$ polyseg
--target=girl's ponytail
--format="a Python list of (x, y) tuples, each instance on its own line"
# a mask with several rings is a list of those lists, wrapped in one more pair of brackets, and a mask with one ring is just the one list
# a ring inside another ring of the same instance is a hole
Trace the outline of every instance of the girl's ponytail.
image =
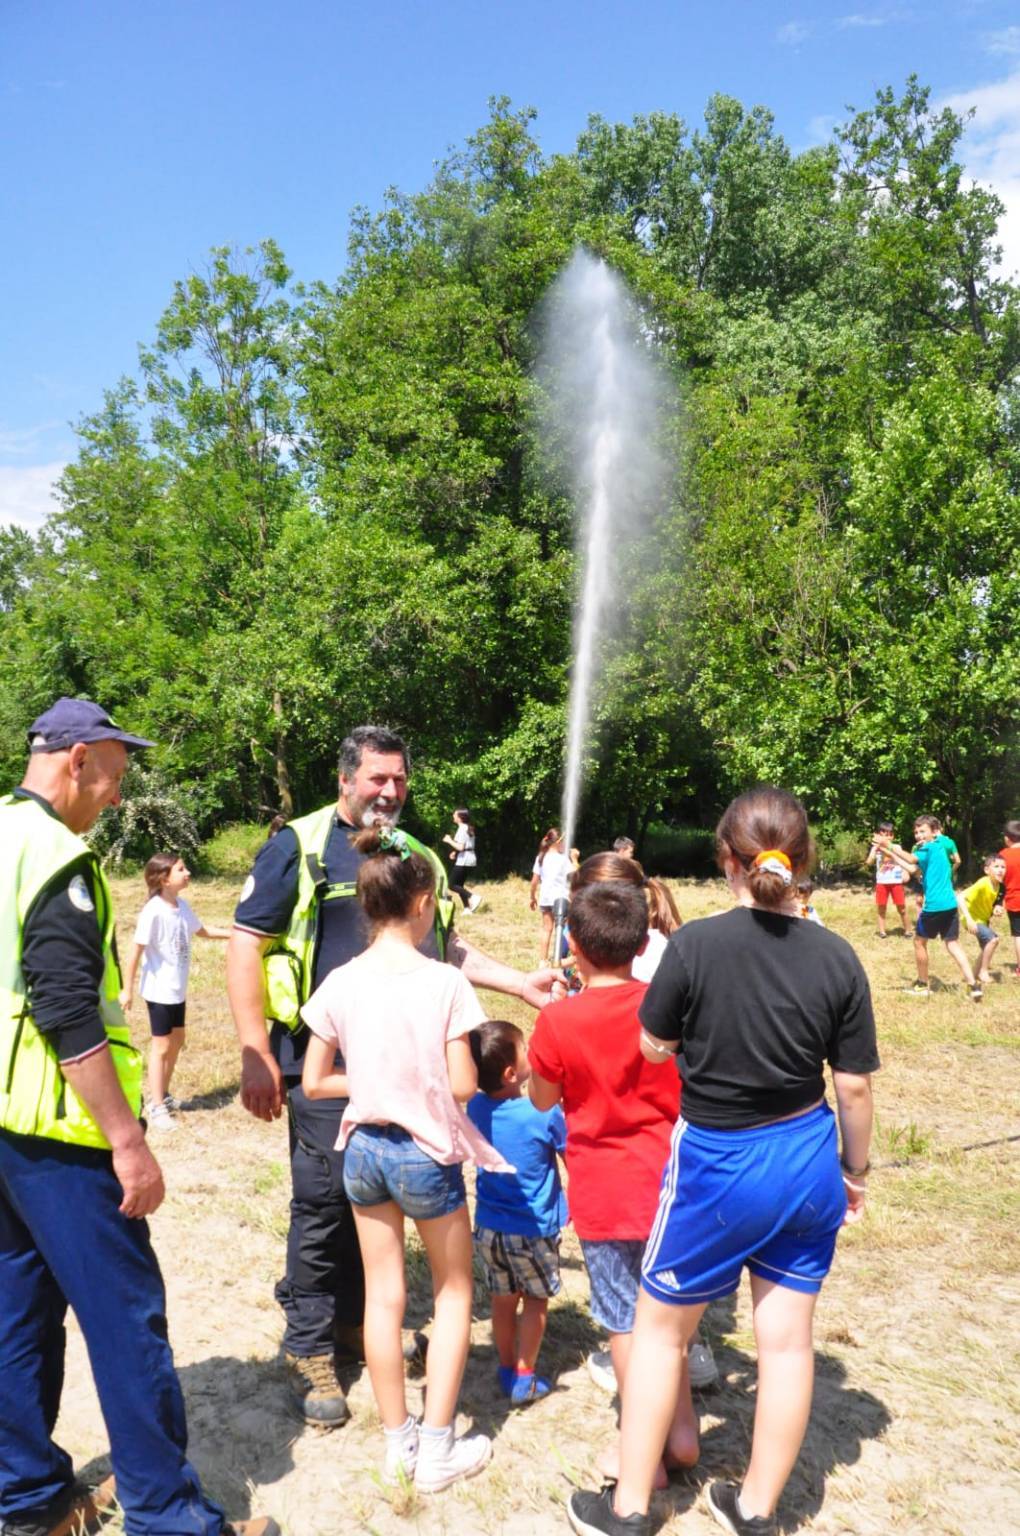
[(410, 847), (405, 833), (399, 829), (384, 825), (361, 830), (351, 836), (351, 845), (365, 857), (357, 874), (356, 891), (358, 899), (373, 926), (401, 920), (407, 917), (415, 897), (435, 890), (435, 878), (431, 864), (423, 855)]

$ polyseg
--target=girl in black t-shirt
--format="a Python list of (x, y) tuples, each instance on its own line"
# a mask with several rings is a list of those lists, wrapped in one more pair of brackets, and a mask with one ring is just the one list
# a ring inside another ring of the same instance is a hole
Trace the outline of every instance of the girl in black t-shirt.
[[(800, 918), (795, 882), (812, 864), (813, 847), (803, 806), (787, 792), (765, 786), (741, 796), (729, 806), (717, 829), (717, 857), (738, 904), (727, 914), (686, 924), (672, 937), (640, 1010), (642, 1053), (659, 1062), (676, 1053), (683, 1085), (682, 1116), (674, 1133), (656, 1220), (647, 1245), (621, 1420), (620, 1478), (614, 1490), (574, 1493), (567, 1510), (575, 1531), (643, 1535), (652, 1529), (647, 1514), (654, 1473), (681, 1388), (686, 1391), (687, 1348), (708, 1302), (734, 1292), (745, 1264), (750, 1272), (759, 1372), (751, 1460), (742, 1484), (711, 1483), (707, 1505), (721, 1526), (741, 1536), (768, 1536), (776, 1530), (774, 1510), (798, 1455), (808, 1421), (813, 1385), (812, 1322), (817, 1293), (832, 1261), (838, 1228), (863, 1214), (872, 1116), (870, 1074), (878, 1065), (868, 980), (846, 941)], [(843, 1157), (839, 1157), (835, 1121), (823, 1095), (825, 1064), (832, 1070)]]

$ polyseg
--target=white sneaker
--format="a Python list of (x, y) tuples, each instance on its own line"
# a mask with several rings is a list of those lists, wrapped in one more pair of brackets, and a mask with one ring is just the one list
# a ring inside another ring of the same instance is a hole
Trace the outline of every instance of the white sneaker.
[(719, 1372), (711, 1348), (702, 1341), (695, 1339), (688, 1346), (688, 1369), (691, 1388), (703, 1389), (713, 1386), (718, 1382)]
[(419, 1422), (412, 1418), (405, 1428), (397, 1430), (384, 1430), (386, 1445), (383, 1475), (384, 1482), (390, 1486), (399, 1486), (413, 1480), (419, 1453)]
[(476, 912), (482, 905), (483, 899), (479, 892), (474, 892), (467, 905), (466, 911), (470, 913)]
[(618, 1386), (611, 1355), (609, 1351), (594, 1351), (587, 1357), (587, 1366), (589, 1374), (594, 1383), (603, 1390), (612, 1394), (617, 1392)]
[(153, 1130), (161, 1132), (175, 1132), (177, 1127), (165, 1103), (160, 1103), (159, 1105), (146, 1105), (146, 1116), (149, 1127)]
[(414, 1485), (419, 1492), (430, 1493), (441, 1491), (460, 1479), (473, 1476), (480, 1472), (491, 1459), (493, 1442), (485, 1435), (474, 1435), (455, 1438), (453, 1426), (449, 1426), (442, 1437), (420, 1434)]

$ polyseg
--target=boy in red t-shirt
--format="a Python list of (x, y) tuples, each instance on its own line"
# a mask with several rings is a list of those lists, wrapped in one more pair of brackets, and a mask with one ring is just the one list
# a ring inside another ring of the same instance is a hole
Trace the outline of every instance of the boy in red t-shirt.
[[(565, 1155), (571, 1215), (589, 1272), (592, 1317), (608, 1331), (617, 1384), (622, 1392), (629, 1352), (644, 1249), (656, 1214), (662, 1173), (668, 1159), (672, 1129), (679, 1116), (680, 1088), (677, 1070), (648, 1063), (640, 1053), (638, 1008), (648, 987), (631, 978), (631, 963), (647, 942), (647, 907), (642, 889), (619, 882), (602, 882), (577, 890), (570, 904), (569, 942), (584, 989), (579, 995), (548, 1005), (539, 1015), (529, 1048), (531, 1101), (542, 1111), (562, 1102), (567, 1130)], [(698, 1432), (686, 1372), (658, 1483), (665, 1485), (667, 1466), (693, 1465), (698, 1453)], [(600, 1470), (612, 1477), (616, 1469), (607, 1464)]]
[(1012, 820), (1006, 823), (1003, 834), (1005, 845), (998, 856), (1005, 861), (1006, 869), (1002, 898), (1015, 948), (1015, 976), (1020, 980), (1020, 820)]

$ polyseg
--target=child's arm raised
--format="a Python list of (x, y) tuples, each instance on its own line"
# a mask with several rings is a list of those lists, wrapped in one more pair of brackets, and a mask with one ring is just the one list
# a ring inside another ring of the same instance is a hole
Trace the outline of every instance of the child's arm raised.
[(302, 1076), (302, 1087), (308, 1099), (345, 1098), (349, 1096), (348, 1079), (345, 1072), (337, 1072), (334, 1068), (337, 1044), (325, 1040), (312, 1033), (307, 1045)]
[(474, 1096), (478, 1089), (477, 1069), (471, 1052), (468, 1036), (462, 1036), (446, 1042), (446, 1060), (451, 1088), (454, 1098), (461, 1103), (467, 1102)]
[(133, 1001), (134, 987), (138, 968), (145, 946), (136, 942), (132, 946), (131, 954), (128, 959), (123, 978), (123, 987), (119, 996), (120, 1005), (126, 1010), (130, 1009)]
[(920, 867), (919, 862), (915, 857), (890, 840), (881, 840), (875, 844), (890, 858), (910, 875), (916, 874)]

